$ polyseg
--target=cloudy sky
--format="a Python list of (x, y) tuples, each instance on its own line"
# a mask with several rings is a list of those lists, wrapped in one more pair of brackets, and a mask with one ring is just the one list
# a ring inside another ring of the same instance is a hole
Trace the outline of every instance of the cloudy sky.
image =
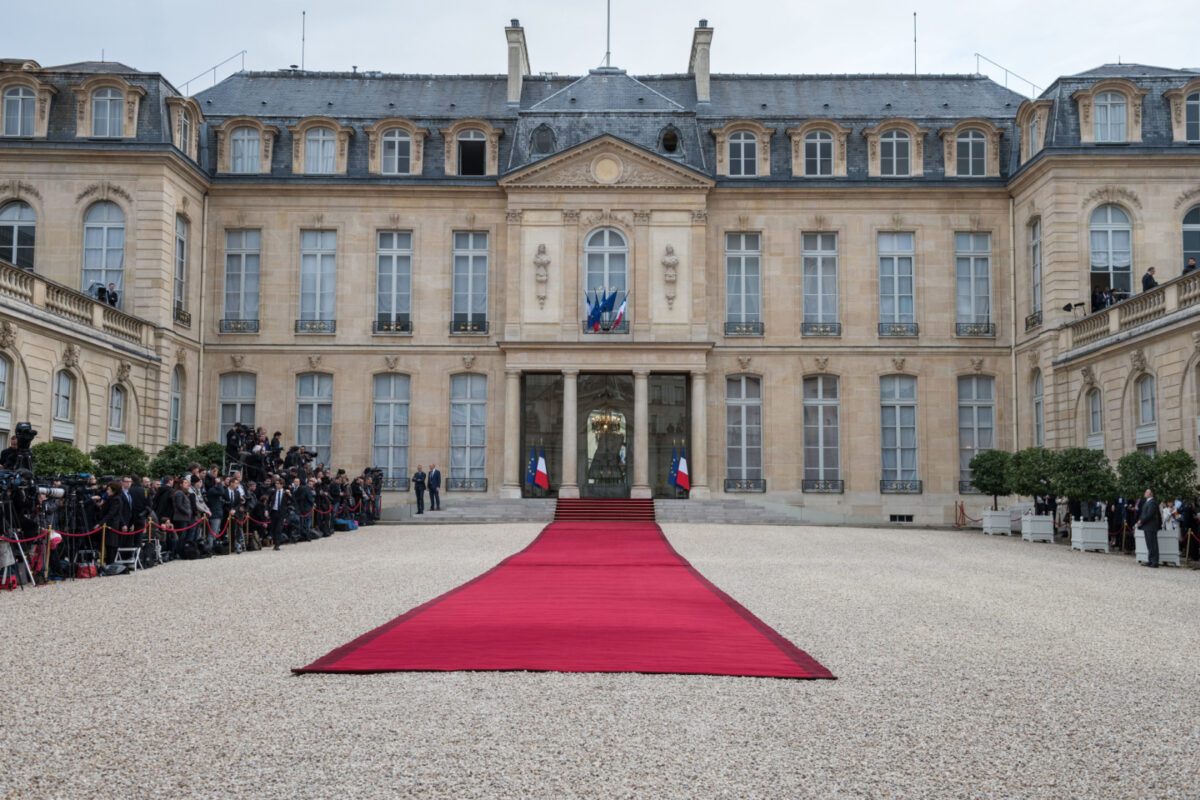
[[(612, 64), (636, 74), (686, 72), (692, 29), (703, 16), (715, 30), (711, 67), (716, 72), (759, 73), (912, 72), (913, 62), (913, 11), (918, 13), (918, 69), (922, 72), (975, 72), (977, 51), (1044, 88), (1054, 77), (1117, 61), (1200, 68), (1200, 13), (1194, 0), (1090, 0), (1086, 3), (1025, 0), (991, 3), (934, 0), (803, 3), (783, 0), (693, 1), (612, 0)], [(278, 69), (301, 61), (301, 10), (307, 10), (305, 65), (308, 69), (438, 73), (501, 73), (507, 68), (503, 27), (515, 16), (525, 27), (533, 71), (579, 74), (602, 63), (605, 49), (605, 0), (533, 0), (430, 2), (315, 3), (310, 0), (210, 0), (202, 4), (157, 0), (57, 0), (51, 17), (42, 3), (7, 3), (0, 35), (0, 56), (31, 58), (46, 66), (104, 57), (162, 74), (178, 86), (244, 48), (246, 69)], [(212, 71), (188, 87), (192, 94), (212, 84)], [(217, 70), (218, 79), (241, 67), (240, 58)], [(1004, 72), (985, 64), (980, 69), (1002, 83)], [(1009, 86), (1028, 94), (1029, 85), (1010, 77)]]

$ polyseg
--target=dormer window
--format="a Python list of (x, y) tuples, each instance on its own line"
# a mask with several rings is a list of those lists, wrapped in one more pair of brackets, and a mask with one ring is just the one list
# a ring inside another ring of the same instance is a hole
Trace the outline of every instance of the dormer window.
[(880, 136), (880, 146), (881, 154), (880, 169), (882, 177), (907, 177), (910, 173), (910, 140), (908, 134), (902, 131), (892, 130), (884, 133)]
[(362, 127), (367, 139), (368, 162), (367, 169), (369, 174), (396, 176), (418, 176), (422, 174), (423, 149), (424, 138), (429, 134), (428, 129), (417, 126), (407, 119), (400, 117), (388, 117)]
[(258, 130), (248, 127), (242, 127), (234, 130), (231, 137), (232, 146), (231, 161), (231, 172), (238, 174), (255, 174), (259, 173), (260, 136)]
[(97, 90), (93, 96), (92, 137), (111, 137), (118, 138), (123, 136), (123, 116), (124, 98), (123, 93), (116, 89), (110, 88)]
[(180, 121), (180, 148), (186, 152), (189, 149), (192, 136), (193, 124), (190, 112), (186, 111), (181, 112)]
[(833, 137), (828, 131), (818, 130), (807, 133), (804, 140), (805, 176), (833, 176)]
[(486, 174), (486, 151), (487, 137), (482, 131), (475, 129), (466, 129), (457, 135), (458, 174), (464, 176), (481, 176)]
[(4, 123), (3, 136), (9, 136), (31, 137), (34, 133), (35, 92), (30, 88), (22, 86), (8, 88), (4, 94), (4, 101), (3, 114)]
[(393, 128), (385, 132), (382, 138), (383, 148), (381, 170), (383, 174), (403, 175), (410, 174), (412, 161), (412, 140), (407, 131)]
[(305, 135), (305, 174), (331, 174), (335, 173), (336, 155), (336, 136), (332, 129), (321, 127), (309, 129)]
[(531, 154), (534, 156), (545, 156), (551, 154), (555, 151), (555, 139), (553, 131), (547, 125), (542, 125), (535, 129), (531, 137)]
[(680, 150), (680, 145), (678, 132), (669, 128), (663, 132), (661, 139), (661, 148), (664, 153), (669, 154), (675, 154)]
[(986, 136), (980, 131), (971, 129), (960, 133), (957, 138), (957, 150), (956, 157), (957, 175), (961, 177), (982, 177), (986, 175)]
[[(270, 174), (275, 138), (280, 132), (277, 127), (265, 125), (259, 119), (248, 116), (239, 116), (229, 118), (212, 126), (216, 136), (216, 169), (218, 173), (247, 175)], [(303, 135), (293, 131), (293, 144), (303, 140)], [(303, 152), (303, 147), (293, 146), (293, 150)]]
[(1028, 154), (1032, 157), (1040, 148), (1040, 122), (1036, 113), (1031, 116), (1027, 133), (1028, 137)]
[(1127, 141), (1126, 132), (1126, 122), (1127, 102), (1125, 96), (1116, 92), (1101, 92), (1094, 100), (1094, 138), (1096, 142), (1123, 142)]
[(729, 177), (752, 177), (757, 175), (757, 137), (749, 131), (738, 131), (729, 136), (728, 151)]
[(1185, 130), (1186, 140), (1190, 143), (1200, 143), (1200, 92), (1187, 95), (1185, 106)]

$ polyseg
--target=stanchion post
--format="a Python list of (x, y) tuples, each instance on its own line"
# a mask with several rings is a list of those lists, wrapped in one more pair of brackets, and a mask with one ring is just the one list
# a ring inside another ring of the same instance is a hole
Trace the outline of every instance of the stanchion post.
[(52, 528), (48, 526), (45, 533), (45, 541), (43, 557), (43, 573), (44, 583), (48, 583), (49, 579), (49, 561), (52, 532)]
[(102, 565), (105, 563), (106, 557), (106, 541), (107, 527), (106, 523), (102, 523), (100, 531), (101, 533), (101, 557), (100, 561)]

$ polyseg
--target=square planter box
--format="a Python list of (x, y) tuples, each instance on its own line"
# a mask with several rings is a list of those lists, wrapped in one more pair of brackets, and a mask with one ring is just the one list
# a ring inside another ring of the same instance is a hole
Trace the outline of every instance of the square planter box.
[[(1159, 552), (1159, 564), (1170, 563), (1181, 567), (1181, 556), (1178, 537), (1178, 531), (1174, 529), (1161, 529), (1158, 534)], [(1135, 560), (1139, 563), (1148, 563), (1148, 554), (1142, 529), (1138, 526), (1134, 530), (1135, 540)]]
[(984, 510), (982, 516), (982, 527), (983, 533), (990, 535), (1009, 535), (1011, 531), (1010, 513), (1006, 508), (999, 510)]
[(1096, 551), (1109, 552), (1107, 522), (1103, 521), (1071, 521), (1071, 548), (1083, 551)]
[(1053, 517), (1049, 515), (1034, 515), (1030, 514), (1022, 516), (1021, 525), (1021, 538), (1026, 541), (1043, 542), (1053, 543), (1054, 531)]

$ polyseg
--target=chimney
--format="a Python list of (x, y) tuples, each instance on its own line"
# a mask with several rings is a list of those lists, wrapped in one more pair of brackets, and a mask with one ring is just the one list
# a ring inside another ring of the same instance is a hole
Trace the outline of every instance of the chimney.
[(527, 47), (523, 28), (521, 27), (518, 19), (512, 19), (510, 26), (505, 29), (508, 46), (508, 66), (507, 101), (509, 105), (517, 105), (520, 101), (524, 76), (531, 74)]
[(688, 73), (694, 74), (695, 78), (697, 99), (699, 103), (708, 103), (710, 99), (710, 53), (713, 30), (706, 19), (701, 19), (694, 32), (688, 68)]

